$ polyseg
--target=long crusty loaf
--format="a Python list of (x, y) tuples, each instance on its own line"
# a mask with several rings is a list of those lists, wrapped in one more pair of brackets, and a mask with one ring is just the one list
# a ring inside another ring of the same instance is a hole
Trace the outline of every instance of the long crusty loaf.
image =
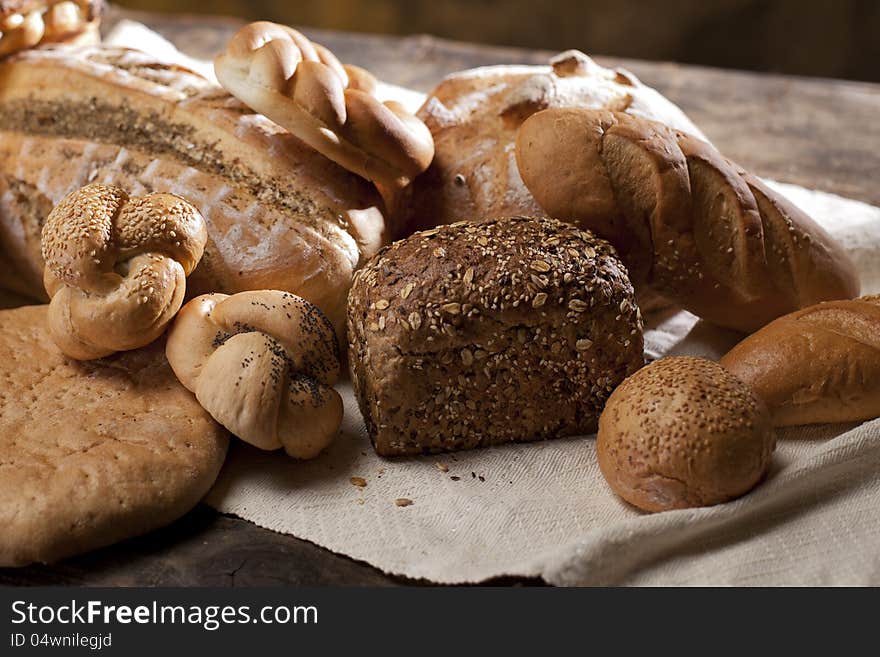
[(822, 303), (779, 318), (740, 343), (721, 359), (721, 364), (750, 386), (768, 404), (775, 424), (780, 426), (819, 423), (857, 421), (880, 417), (880, 296), (870, 296), (857, 299)]
[(76, 50), (22, 52), (0, 63), (0, 254), (13, 274), (0, 279), (0, 286), (39, 299), (44, 297), (39, 242), (40, 227), (52, 206), (70, 191), (91, 182), (119, 185), (133, 195), (157, 191), (176, 193), (190, 201), (206, 218), (209, 237), (204, 258), (190, 280), (190, 295), (208, 291), (234, 292), (267, 288), (291, 291), (318, 305), (338, 327), (343, 321), (345, 298), (355, 267), (384, 244), (386, 228), (378, 194), (368, 182), (342, 169), (261, 115), (254, 114), (212, 83), (187, 69), (162, 63), (145, 54), (121, 48), (89, 47)]
[(718, 152), (709, 143), (652, 121), (620, 112), (569, 108), (545, 110), (525, 120), (517, 136), (517, 159), (523, 180), (547, 214), (597, 232), (618, 249), (638, 289), (648, 287), (714, 324), (751, 332), (781, 315), (826, 300), (857, 297), (860, 283), (853, 264), (842, 248), (805, 213)]

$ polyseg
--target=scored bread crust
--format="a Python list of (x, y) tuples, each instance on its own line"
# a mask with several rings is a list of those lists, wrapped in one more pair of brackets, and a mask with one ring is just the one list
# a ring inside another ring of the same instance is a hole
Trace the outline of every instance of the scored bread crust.
[(536, 113), (523, 123), (517, 136), (516, 156), (523, 179), (542, 207), (553, 216), (597, 232), (618, 248), (632, 275), (637, 291), (652, 289), (704, 319), (742, 331), (754, 331), (780, 315), (823, 300), (855, 297), (859, 289), (858, 275), (846, 252), (814, 221), (794, 205), (723, 156), (710, 143), (646, 119), (620, 112), (562, 107)]
[(170, 523), (191, 509), (208, 491), (221, 469), (228, 443), (228, 434), (201, 408), (191, 393), (178, 383), (164, 356), (162, 340), (145, 348), (86, 363), (64, 359), (47, 334), (47, 305), (0, 311), (0, 482), (0, 566), (20, 566), (35, 562), (52, 562), (141, 534)]
[(0, 63), (0, 248), (21, 276), (0, 280), (0, 286), (37, 298), (45, 298), (40, 281), (39, 232), (45, 208), (54, 205), (67, 193), (90, 182), (119, 185), (134, 195), (158, 191), (175, 193), (189, 200), (205, 217), (209, 235), (204, 258), (190, 280), (190, 293), (271, 288), (294, 292), (319, 306), (338, 327), (344, 320), (344, 300), (354, 269), (387, 241), (387, 228), (378, 194), (369, 183), (337, 166), (267, 119), (250, 111), (223, 91), (189, 69), (160, 62), (146, 54), (122, 48), (88, 47), (74, 51), (26, 51)]
[(516, 164), (514, 145), (517, 129), (533, 113), (552, 107), (583, 107), (618, 110), (653, 119), (698, 136), (703, 135), (680, 109), (627, 71), (604, 68), (579, 51), (568, 51), (555, 56), (547, 66), (490, 66), (454, 73), (446, 77), (429, 95), (418, 114), (430, 129), (435, 141), (435, 156), (432, 165), (415, 181), (406, 227), (409, 232), (462, 220), (482, 220), (514, 215), (547, 216), (522, 182)]
[(611, 246), (589, 233), (551, 219), (517, 217), (479, 223), (458, 223), (417, 233), (386, 248), (357, 273), (349, 298), (348, 330), (351, 379), (374, 447), (381, 456), (465, 449), (514, 441), (527, 441), (593, 432), (604, 402), (617, 384), (643, 364), (641, 319), (626, 272)]

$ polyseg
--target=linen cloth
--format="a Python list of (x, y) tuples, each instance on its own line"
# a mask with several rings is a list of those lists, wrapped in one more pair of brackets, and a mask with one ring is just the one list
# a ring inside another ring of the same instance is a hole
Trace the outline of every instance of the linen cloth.
[[(767, 480), (741, 499), (712, 507), (645, 515), (615, 497), (604, 482), (596, 462), (595, 435), (427, 457), (383, 459), (373, 452), (349, 384), (341, 387), (346, 414), (340, 436), (326, 453), (312, 462), (296, 462), (279, 453), (265, 453), (236, 441), (207, 502), (217, 509), (276, 531), (291, 534), (391, 573), (441, 583), (479, 582), (503, 575), (535, 576), (557, 585), (880, 585), (880, 421), (780, 430), (777, 450)], [(826, 227), (847, 248), (860, 270), (863, 294), (880, 292), (880, 209), (828, 194), (771, 182)], [(743, 336), (699, 322), (689, 313), (672, 310), (647, 319), (646, 356), (696, 355), (717, 359)], [(412, 107), (420, 97), (391, 89)], [(132, 45), (130, 32), (109, 37)], [(155, 52), (157, 34), (139, 36), (151, 40), (149, 49)], [(413, 503), (398, 507), (397, 499)]]

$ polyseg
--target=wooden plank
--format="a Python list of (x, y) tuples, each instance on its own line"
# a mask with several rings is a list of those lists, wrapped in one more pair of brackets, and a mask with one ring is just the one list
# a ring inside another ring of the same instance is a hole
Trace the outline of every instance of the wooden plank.
[(224, 517), (205, 505), (200, 506), (171, 525), (146, 535), (52, 565), (35, 565), (23, 568), (0, 569), (0, 585), (155, 586), (320, 586), (334, 585), (383, 586), (395, 585), (395, 580), (366, 565), (332, 553), (305, 541), (266, 530), (236, 518)]

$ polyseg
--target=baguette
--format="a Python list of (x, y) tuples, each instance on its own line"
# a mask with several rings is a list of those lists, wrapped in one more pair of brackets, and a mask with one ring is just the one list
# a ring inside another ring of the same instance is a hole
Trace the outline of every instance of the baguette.
[(651, 289), (699, 316), (721, 326), (751, 332), (782, 315), (824, 300), (854, 298), (860, 287), (854, 266), (842, 248), (814, 221), (794, 205), (723, 156), (707, 142), (656, 122), (619, 112), (581, 109), (552, 109), (535, 114), (523, 123), (518, 133), (516, 152), (519, 169), (526, 186), (549, 215), (595, 231), (615, 245), (626, 263), (637, 289)]
[(779, 318), (737, 345), (720, 360), (721, 364), (751, 387), (769, 406), (774, 424), (781, 426), (821, 423), (859, 421), (880, 417), (880, 296), (865, 296), (857, 299), (822, 303)]
[(188, 282), (189, 294), (218, 291), (226, 293), (269, 288), (293, 292), (319, 306), (338, 328), (344, 321), (345, 298), (355, 268), (385, 243), (387, 227), (374, 186), (332, 162), (264, 117), (248, 110), (223, 90), (188, 69), (163, 63), (144, 53), (122, 48), (86, 47), (78, 50), (27, 50), (0, 62), (0, 258), (5, 254), (11, 274), (0, 280), (0, 286), (45, 301), (39, 245), (40, 227), (49, 210), (70, 192), (91, 182), (120, 186), (134, 196), (156, 191), (173, 193), (188, 199), (204, 216), (209, 232), (204, 257)]

